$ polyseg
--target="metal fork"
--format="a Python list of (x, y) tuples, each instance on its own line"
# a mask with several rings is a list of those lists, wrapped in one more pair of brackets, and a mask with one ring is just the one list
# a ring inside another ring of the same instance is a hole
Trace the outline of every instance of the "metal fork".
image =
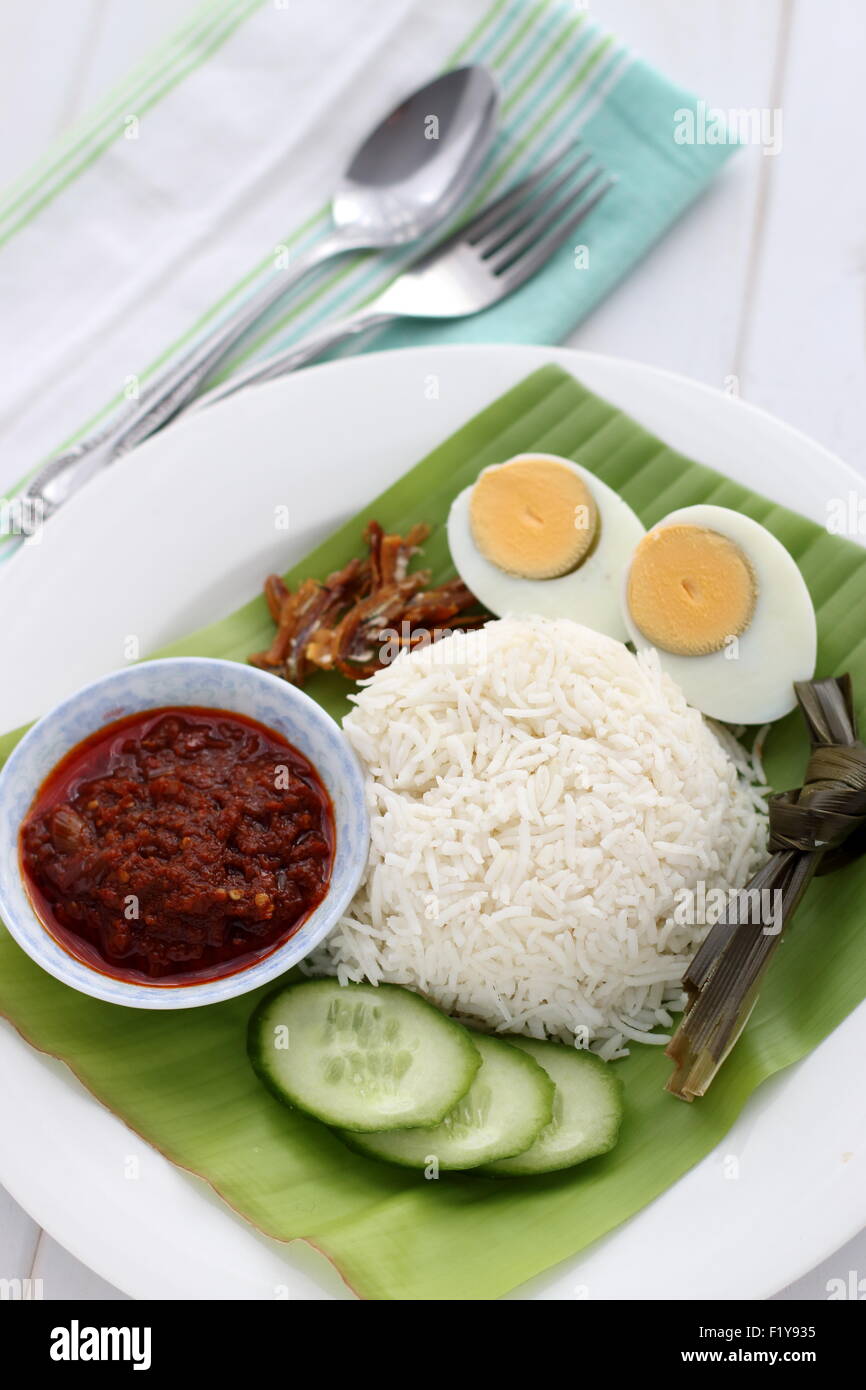
[(400, 317), (437, 319), (469, 316), (488, 308), (521, 287), (549, 260), (617, 181), (611, 176), (597, 183), (604, 170), (599, 166), (592, 167), (572, 187), (572, 179), (590, 163), (591, 155), (584, 151), (564, 163), (562, 151), (490, 204), (447, 239), (409, 265), (388, 287), (356, 312), (238, 374), (198, 399), (190, 409), (195, 412), (243, 389), (288, 374), (343, 341)]
[[(486, 207), (450, 237), (409, 264), (386, 289), (349, 317), (332, 323), (293, 346), (249, 367), (198, 399), (183, 413), (191, 414), (248, 386), (281, 377), (314, 360), (331, 347), (402, 316), (433, 319), (470, 316), (494, 304), (519, 288), (543, 266), (616, 182), (611, 176), (597, 182), (604, 171), (600, 166), (590, 167), (574, 185), (573, 179), (590, 164), (590, 153), (562, 150)], [(42, 467), (23, 493), (24, 501), (33, 500), (47, 517), (60, 503), (51, 494), (59, 478), (62, 488), (61, 502), (90, 474), (78, 475), (77, 446)], [(123, 452), (139, 441), (129, 434)], [(93, 458), (84, 461), (85, 469), (93, 466)]]

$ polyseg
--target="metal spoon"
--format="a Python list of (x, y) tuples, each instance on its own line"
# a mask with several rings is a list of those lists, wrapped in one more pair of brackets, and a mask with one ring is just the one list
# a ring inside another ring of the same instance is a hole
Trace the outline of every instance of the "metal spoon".
[(465, 196), (495, 134), (499, 97), (494, 76), (482, 66), (469, 66), (449, 71), (412, 94), (390, 112), (357, 150), (331, 200), (332, 226), (327, 236), (264, 286), (143, 392), (134, 405), (106, 427), (42, 466), (23, 494), (48, 517), (95, 473), (167, 423), (187, 405), (208, 376), (248, 329), (314, 266), (350, 251), (391, 248), (419, 238), (450, 217)]

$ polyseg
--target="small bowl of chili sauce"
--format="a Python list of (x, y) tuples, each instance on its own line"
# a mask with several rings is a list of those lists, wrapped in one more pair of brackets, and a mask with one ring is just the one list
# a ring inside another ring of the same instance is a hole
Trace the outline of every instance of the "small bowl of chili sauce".
[(289, 970), (321, 942), (349, 905), (366, 867), (369, 837), (362, 771), (340, 727), (309, 696), (270, 675), (237, 663), (197, 658), (150, 661), (103, 678), (80, 691), (34, 725), (15, 750), (0, 775), (0, 915), (15, 939), (41, 967), (71, 986), (105, 1001), (143, 1008), (182, 1008), (217, 1002), (255, 989)]

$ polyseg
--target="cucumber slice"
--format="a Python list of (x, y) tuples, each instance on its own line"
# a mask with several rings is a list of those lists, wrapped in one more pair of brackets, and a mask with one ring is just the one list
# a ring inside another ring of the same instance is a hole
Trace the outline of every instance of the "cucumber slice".
[(251, 1015), (247, 1050), (257, 1075), (280, 1100), (340, 1129), (378, 1131), (438, 1123), (467, 1092), (482, 1061), (471, 1034), (418, 995), (395, 985), (340, 984), (329, 977), (292, 984), (265, 998)]
[(486, 1171), (502, 1175), (522, 1176), (552, 1172), (569, 1167), (606, 1152), (615, 1145), (622, 1116), (622, 1084), (612, 1066), (593, 1054), (557, 1043), (515, 1037), (508, 1040), (542, 1066), (556, 1086), (553, 1118), (531, 1146), (519, 1155), (491, 1163)]
[(467, 1094), (436, 1127), (406, 1129), (396, 1133), (343, 1134), (347, 1143), (358, 1152), (406, 1167), (425, 1169), (435, 1160), (440, 1170), (469, 1169), (526, 1150), (551, 1119), (555, 1087), (545, 1072), (529, 1055), (503, 1041), (477, 1034), (471, 1034), (483, 1063)]

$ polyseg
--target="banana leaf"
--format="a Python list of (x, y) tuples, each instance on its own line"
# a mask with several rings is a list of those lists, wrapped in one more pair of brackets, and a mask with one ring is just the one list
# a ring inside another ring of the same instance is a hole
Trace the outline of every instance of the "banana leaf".
[[(508, 1182), (452, 1173), (434, 1181), (352, 1154), (321, 1125), (281, 1106), (257, 1082), (245, 1058), (245, 1029), (256, 995), (204, 1009), (163, 1013), (137, 1012), (83, 997), (40, 971), (0, 927), (0, 1010), (33, 1046), (62, 1059), (96, 1097), (170, 1159), (204, 1178), (234, 1208), (263, 1231), (281, 1240), (305, 1239), (324, 1251), (360, 1296), (375, 1299), (493, 1299), (590, 1244), (651, 1201), (716, 1146), (760, 1082), (806, 1055), (866, 997), (865, 858), (814, 884), (775, 959), (750, 1024), (708, 1095), (697, 1105), (685, 1106), (663, 1090), (671, 1065), (659, 1047), (638, 1046), (616, 1065), (624, 1083), (627, 1110), (621, 1141), (611, 1153), (562, 1175)], [(622, 413), (552, 366), (539, 370), (469, 422), (287, 575), (288, 582), (337, 569), (359, 550), (361, 526), (371, 515), (391, 531), (424, 519), (435, 527), (423, 557), (438, 582), (452, 573), (443, 524), (452, 499), (485, 465), (536, 448), (576, 458), (624, 496), (648, 526), (676, 507), (706, 501), (736, 508), (766, 525), (789, 548), (804, 574), (819, 613), (819, 676), (851, 671), (862, 717), (866, 690), (866, 551), (671, 450)], [(220, 656), (241, 661), (267, 644), (273, 629), (262, 598), (256, 598), (231, 616), (160, 653)], [(766, 747), (769, 778), (776, 788), (799, 786), (808, 750), (799, 714), (777, 724)], [(307, 688), (337, 719), (345, 712), (347, 687), (339, 678), (321, 675)], [(0, 739), (0, 758), (6, 758), (21, 732)]]

